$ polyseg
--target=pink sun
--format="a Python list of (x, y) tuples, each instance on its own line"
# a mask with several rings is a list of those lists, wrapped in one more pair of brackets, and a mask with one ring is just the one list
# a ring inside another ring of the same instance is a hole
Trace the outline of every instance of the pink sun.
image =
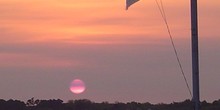
[(86, 88), (84, 82), (83, 81), (79, 79), (76, 79), (72, 81), (70, 85), (70, 91), (76, 94), (79, 94), (84, 92)]

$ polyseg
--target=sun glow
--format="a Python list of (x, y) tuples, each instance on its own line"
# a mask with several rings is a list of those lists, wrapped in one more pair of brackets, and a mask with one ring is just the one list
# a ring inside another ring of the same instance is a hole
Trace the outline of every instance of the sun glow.
[(83, 81), (79, 79), (76, 79), (72, 81), (70, 85), (70, 91), (76, 94), (79, 94), (84, 92), (86, 88), (84, 82)]

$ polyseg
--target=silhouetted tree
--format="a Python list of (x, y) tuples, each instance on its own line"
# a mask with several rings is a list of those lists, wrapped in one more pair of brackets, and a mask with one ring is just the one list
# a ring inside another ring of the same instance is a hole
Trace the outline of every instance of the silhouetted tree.
[(26, 110), (26, 106), (24, 102), (17, 100), (13, 100), (12, 99), (8, 100), (5, 104), (5, 109), (3, 110)]
[(92, 110), (93, 108), (92, 102), (90, 100), (86, 99), (81, 99), (83, 100), (75, 100), (74, 103), (74, 109), (77, 110)]
[[(67, 103), (63, 103), (63, 101), (59, 99), (41, 100), (34, 100), (34, 98), (30, 98), (26, 103), (26, 105), (24, 102), (17, 100), (13, 100), (11, 99), (7, 101), (0, 99), (0, 110), (193, 110), (193, 104), (191, 100), (186, 100), (182, 102), (174, 102), (170, 104), (158, 103), (160, 104), (151, 104), (147, 102), (147, 103), (130, 102), (126, 103), (119, 102), (111, 103), (106, 102), (98, 103), (93, 102), (87, 99), (73, 100), (68, 101)], [(201, 104), (202, 107), (201, 110), (220, 110), (220, 100), (216, 100), (215, 102), (209, 103), (205, 101), (202, 101)]]
[(58, 110), (62, 109), (63, 105), (63, 101), (59, 99), (55, 100), (55, 99), (51, 100), (40, 100), (36, 107), (37, 107), (37, 109), (41, 108), (46, 109)]
[(6, 103), (8, 102), (4, 101), (6, 100), (0, 99), (0, 110), (5, 110), (6, 108)]
[(33, 96), (31, 99), (27, 100), (26, 105), (26, 106), (30, 107), (33, 106), (37, 106), (40, 102), (41, 101), (37, 99), (36, 101)]

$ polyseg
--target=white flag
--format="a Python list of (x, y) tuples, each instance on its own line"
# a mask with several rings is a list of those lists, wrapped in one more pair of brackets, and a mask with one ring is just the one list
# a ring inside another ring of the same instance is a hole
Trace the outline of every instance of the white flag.
[(129, 7), (136, 2), (140, 0), (126, 0), (126, 9), (127, 11)]

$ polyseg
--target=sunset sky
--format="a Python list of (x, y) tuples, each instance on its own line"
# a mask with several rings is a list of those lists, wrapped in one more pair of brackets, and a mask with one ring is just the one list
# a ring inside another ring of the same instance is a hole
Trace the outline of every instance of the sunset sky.
[[(0, 0), (0, 90), (0, 99), (17, 99), (25, 101), (33, 97), (37, 99), (61, 99), (65, 101), (79, 99), (87, 99), (98, 102), (106, 101), (113, 102), (117, 101), (124, 102), (132, 101), (158, 103), (162, 102), (167, 103), (175, 101), (181, 101), (191, 98), (189, 94), (177, 63), (169, 37), (164, 23), (157, 7), (155, 0), (141, 0), (130, 7), (128, 11), (125, 10), (125, 0)], [(220, 0), (199, 0), (199, 26), (200, 58), (201, 100), (206, 100), (210, 102), (220, 98), (220, 57), (219, 43), (220, 39)], [(168, 22), (187, 78), (191, 86), (191, 60), (190, 17), (190, 0), (163, 0)], [(84, 93), (76, 95), (69, 90), (69, 86), (73, 79), (80, 79), (85, 82), (86, 88)]]

